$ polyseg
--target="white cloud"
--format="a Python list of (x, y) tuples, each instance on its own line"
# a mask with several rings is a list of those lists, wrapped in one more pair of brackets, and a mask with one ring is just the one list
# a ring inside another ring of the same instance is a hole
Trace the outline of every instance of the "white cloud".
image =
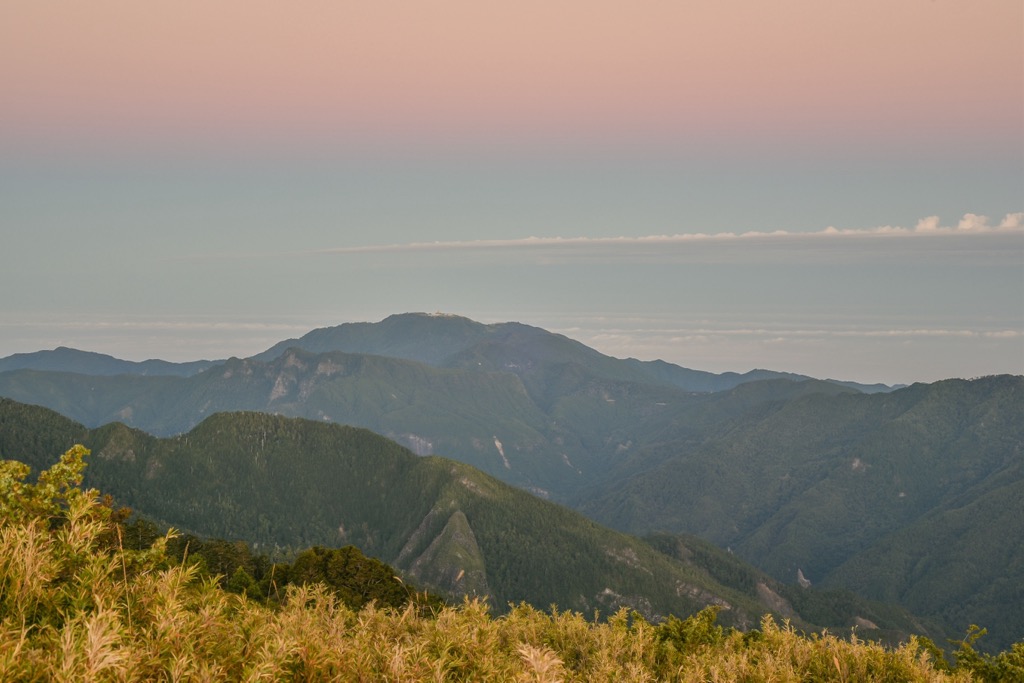
[(957, 227), (958, 231), (984, 231), (989, 229), (987, 216), (979, 215), (967, 213), (960, 221)]
[(1006, 215), (1001, 223), (1000, 222), (999, 228), (1005, 230), (1015, 230), (1024, 227), (1024, 212), (1018, 212), (1012, 213)]
[(764, 231), (665, 234), (637, 236), (595, 237), (548, 237), (530, 236), (525, 238), (419, 242), (335, 247), (318, 250), (312, 253), (329, 254), (356, 254), (443, 251), (552, 250), (569, 251), (582, 248), (600, 249), (622, 247), (638, 248), (693, 244), (723, 244), (735, 242), (760, 241), (768, 243), (809, 243), (835, 238), (906, 236), (920, 237), (996, 233), (1024, 233), (1024, 212), (1007, 214), (998, 225), (991, 225), (987, 216), (970, 213), (964, 215), (955, 227), (941, 225), (938, 215), (921, 218), (914, 228), (887, 225), (869, 228), (838, 228), (830, 226), (818, 232)]

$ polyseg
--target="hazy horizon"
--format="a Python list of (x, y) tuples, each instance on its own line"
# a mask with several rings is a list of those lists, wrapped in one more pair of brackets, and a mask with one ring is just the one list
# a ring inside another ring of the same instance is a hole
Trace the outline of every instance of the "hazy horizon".
[(393, 3), (293, 5), (186, 1), (160, 6), (113, 0), (71, 6), (15, 1), (6, 8), (0, 34), (0, 357), (64, 345), (131, 359), (195, 360), (249, 355), (312, 329), (413, 311), (446, 312), (489, 323), (515, 320), (565, 334), (612, 356), (657, 359), (713, 373), (761, 368), (887, 385), (1024, 371), (1024, 6), (1017, 0), (985, 0), (981, 3), (787, 0), (769, 4), (744, 0), (629, 6), (603, 0), (489, 5), (460, 0), (434, 7)]

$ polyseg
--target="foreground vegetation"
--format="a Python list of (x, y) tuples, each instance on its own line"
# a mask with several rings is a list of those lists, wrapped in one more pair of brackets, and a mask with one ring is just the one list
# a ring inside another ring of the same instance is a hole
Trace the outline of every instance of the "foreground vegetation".
[(972, 646), (975, 632), (961, 644), (953, 667), (925, 640), (912, 639), (896, 649), (828, 634), (804, 635), (766, 616), (759, 630), (743, 633), (718, 627), (713, 609), (684, 620), (671, 618), (657, 626), (623, 610), (602, 623), (572, 612), (543, 612), (523, 604), (496, 619), (480, 601), (429, 609), (415, 599), (399, 607), (380, 607), (374, 602), (354, 611), (338, 592), (321, 583), (292, 582), (270, 607), (261, 599), (222, 589), (216, 580), (203, 577), (199, 563), (168, 561), (166, 537), (145, 549), (127, 549), (119, 516), (93, 491), (80, 488), (86, 449), (72, 448), (32, 485), (25, 464), (0, 460), (0, 681), (255, 680), (426, 681), (434, 680), (613, 681), (788, 681), (807, 680), (864, 681), (1023, 680), (1024, 642), (997, 656), (980, 655)]
[[(210, 573), (233, 579), (240, 566), (259, 587), (248, 595), (268, 595), (268, 579), (281, 586), (282, 572), (273, 561), (290, 560), (303, 548), (353, 546), (388, 563), (418, 585), (453, 596), (487, 596), (496, 613), (522, 601), (543, 607), (554, 604), (589, 615), (598, 609), (606, 616), (625, 606), (658, 623), (668, 614), (690, 615), (711, 604), (720, 604), (719, 623), (749, 631), (767, 611), (805, 631), (845, 632), (856, 623), (862, 637), (898, 644), (914, 632), (944, 643), (973, 623), (985, 623), (992, 631), (981, 643), (993, 649), (1002, 626), (995, 620), (967, 619), (957, 629), (922, 621), (893, 603), (870, 603), (851, 594), (793, 587), (767, 576), (720, 548), (690, 535), (640, 539), (606, 529), (579, 514), (502, 483), (466, 465), (437, 457), (421, 457), (369, 430), (258, 413), (223, 413), (211, 416), (188, 434), (161, 440), (118, 423), (90, 430), (52, 411), (0, 398), (0, 457), (17, 457), (37, 471), (48, 469), (71, 444), (84, 444), (94, 452), (83, 483), (104, 492), (160, 526), (131, 524), (124, 533), (126, 547), (145, 549), (170, 526), (186, 532), (168, 543), (169, 556), (180, 561), (186, 549), (190, 560), (202, 556)], [(212, 543), (195, 537), (233, 539)], [(240, 574), (235, 586), (249, 583)]]

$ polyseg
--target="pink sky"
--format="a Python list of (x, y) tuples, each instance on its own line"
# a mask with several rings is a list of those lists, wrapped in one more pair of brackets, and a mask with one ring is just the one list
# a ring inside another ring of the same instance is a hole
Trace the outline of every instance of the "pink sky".
[(959, 140), (991, 150), (1019, 143), (1024, 133), (1024, 5), (1018, 0), (814, 0), (650, 2), (520, 0), (504, 3), (458, 0), (435, 2), (288, 2), (97, 0), (73, 3), (8, 0), (0, 12), (0, 142), (29, 145), (140, 140), (168, 144), (228, 139), (297, 142), (435, 138), (629, 140), (730, 140), (740, 145), (846, 143), (867, 137), (927, 147), (932, 140)]

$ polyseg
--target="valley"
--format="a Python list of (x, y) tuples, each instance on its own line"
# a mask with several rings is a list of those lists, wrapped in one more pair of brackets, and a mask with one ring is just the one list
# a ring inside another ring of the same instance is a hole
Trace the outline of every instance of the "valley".
[[(865, 386), (761, 371), (745, 375), (701, 373), (665, 363), (612, 359), (563, 336), (520, 324), (484, 325), (460, 317), (402, 314), (377, 323), (346, 324), (280, 343), (258, 356), (168, 369), (168, 374), (143, 374), (126, 365), (104, 375), (93, 365), (49, 364), (43, 355), (0, 360), (0, 394), (19, 403), (47, 407), (81, 424), (60, 429), (87, 435), (96, 454), (89, 476), (124, 503), (154, 518), (198, 533), (247, 541), (273, 550), (352, 543), (430, 585), (455, 594), (489, 595), (498, 607), (509, 601), (553, 602), (585, 612), (624, 603), (651, 614), (692, 610), (714, 597), (730, 604), (735, 623), (750, 623), (767, 604), (784, 605), (757, 586), (792, 596), (800, 577), (815, 587), (861, 597), (833, 623), (859, 618), (905, 630), (956, 635), (972, 622), (989, 626), (994, 646), (1005, 646), (1024, 633), (1019, 615), (1005, 609), (1024, 582), (1024, 526), (1020, 521), (1024, 396), (1023, 378), (1003, 376), (900, 387)], [(680, 574), (676, 564), (700, 538), (766, 573), (737, 586)], [(4, 457), (52, 458), (70, 445), (67, 438), (44, 447), (11, 438), (27, 428), (6, 417), (1, 431)], [(367, 431), (360, 447), (327, 446), (341, 437), (335, 423), (365, 428), (412, 450), (372, 443)], [(637, 536), (595, 542), (593, 523), (551, 503), (565, 504), (608, 527)], [(635, 537), (680, 538), (686, 553), (658, 553)], [(865, 617), (867, 599), (896, 609), (889, 617)], [(348, 462), (363, 451), (386, 459)], [(331, 460), (334, 451), (350, 453), (344, 466)], [(573, 531), (540, 539), (537, 532)], [(509, 548), (532, 549), (520, 558)]]

